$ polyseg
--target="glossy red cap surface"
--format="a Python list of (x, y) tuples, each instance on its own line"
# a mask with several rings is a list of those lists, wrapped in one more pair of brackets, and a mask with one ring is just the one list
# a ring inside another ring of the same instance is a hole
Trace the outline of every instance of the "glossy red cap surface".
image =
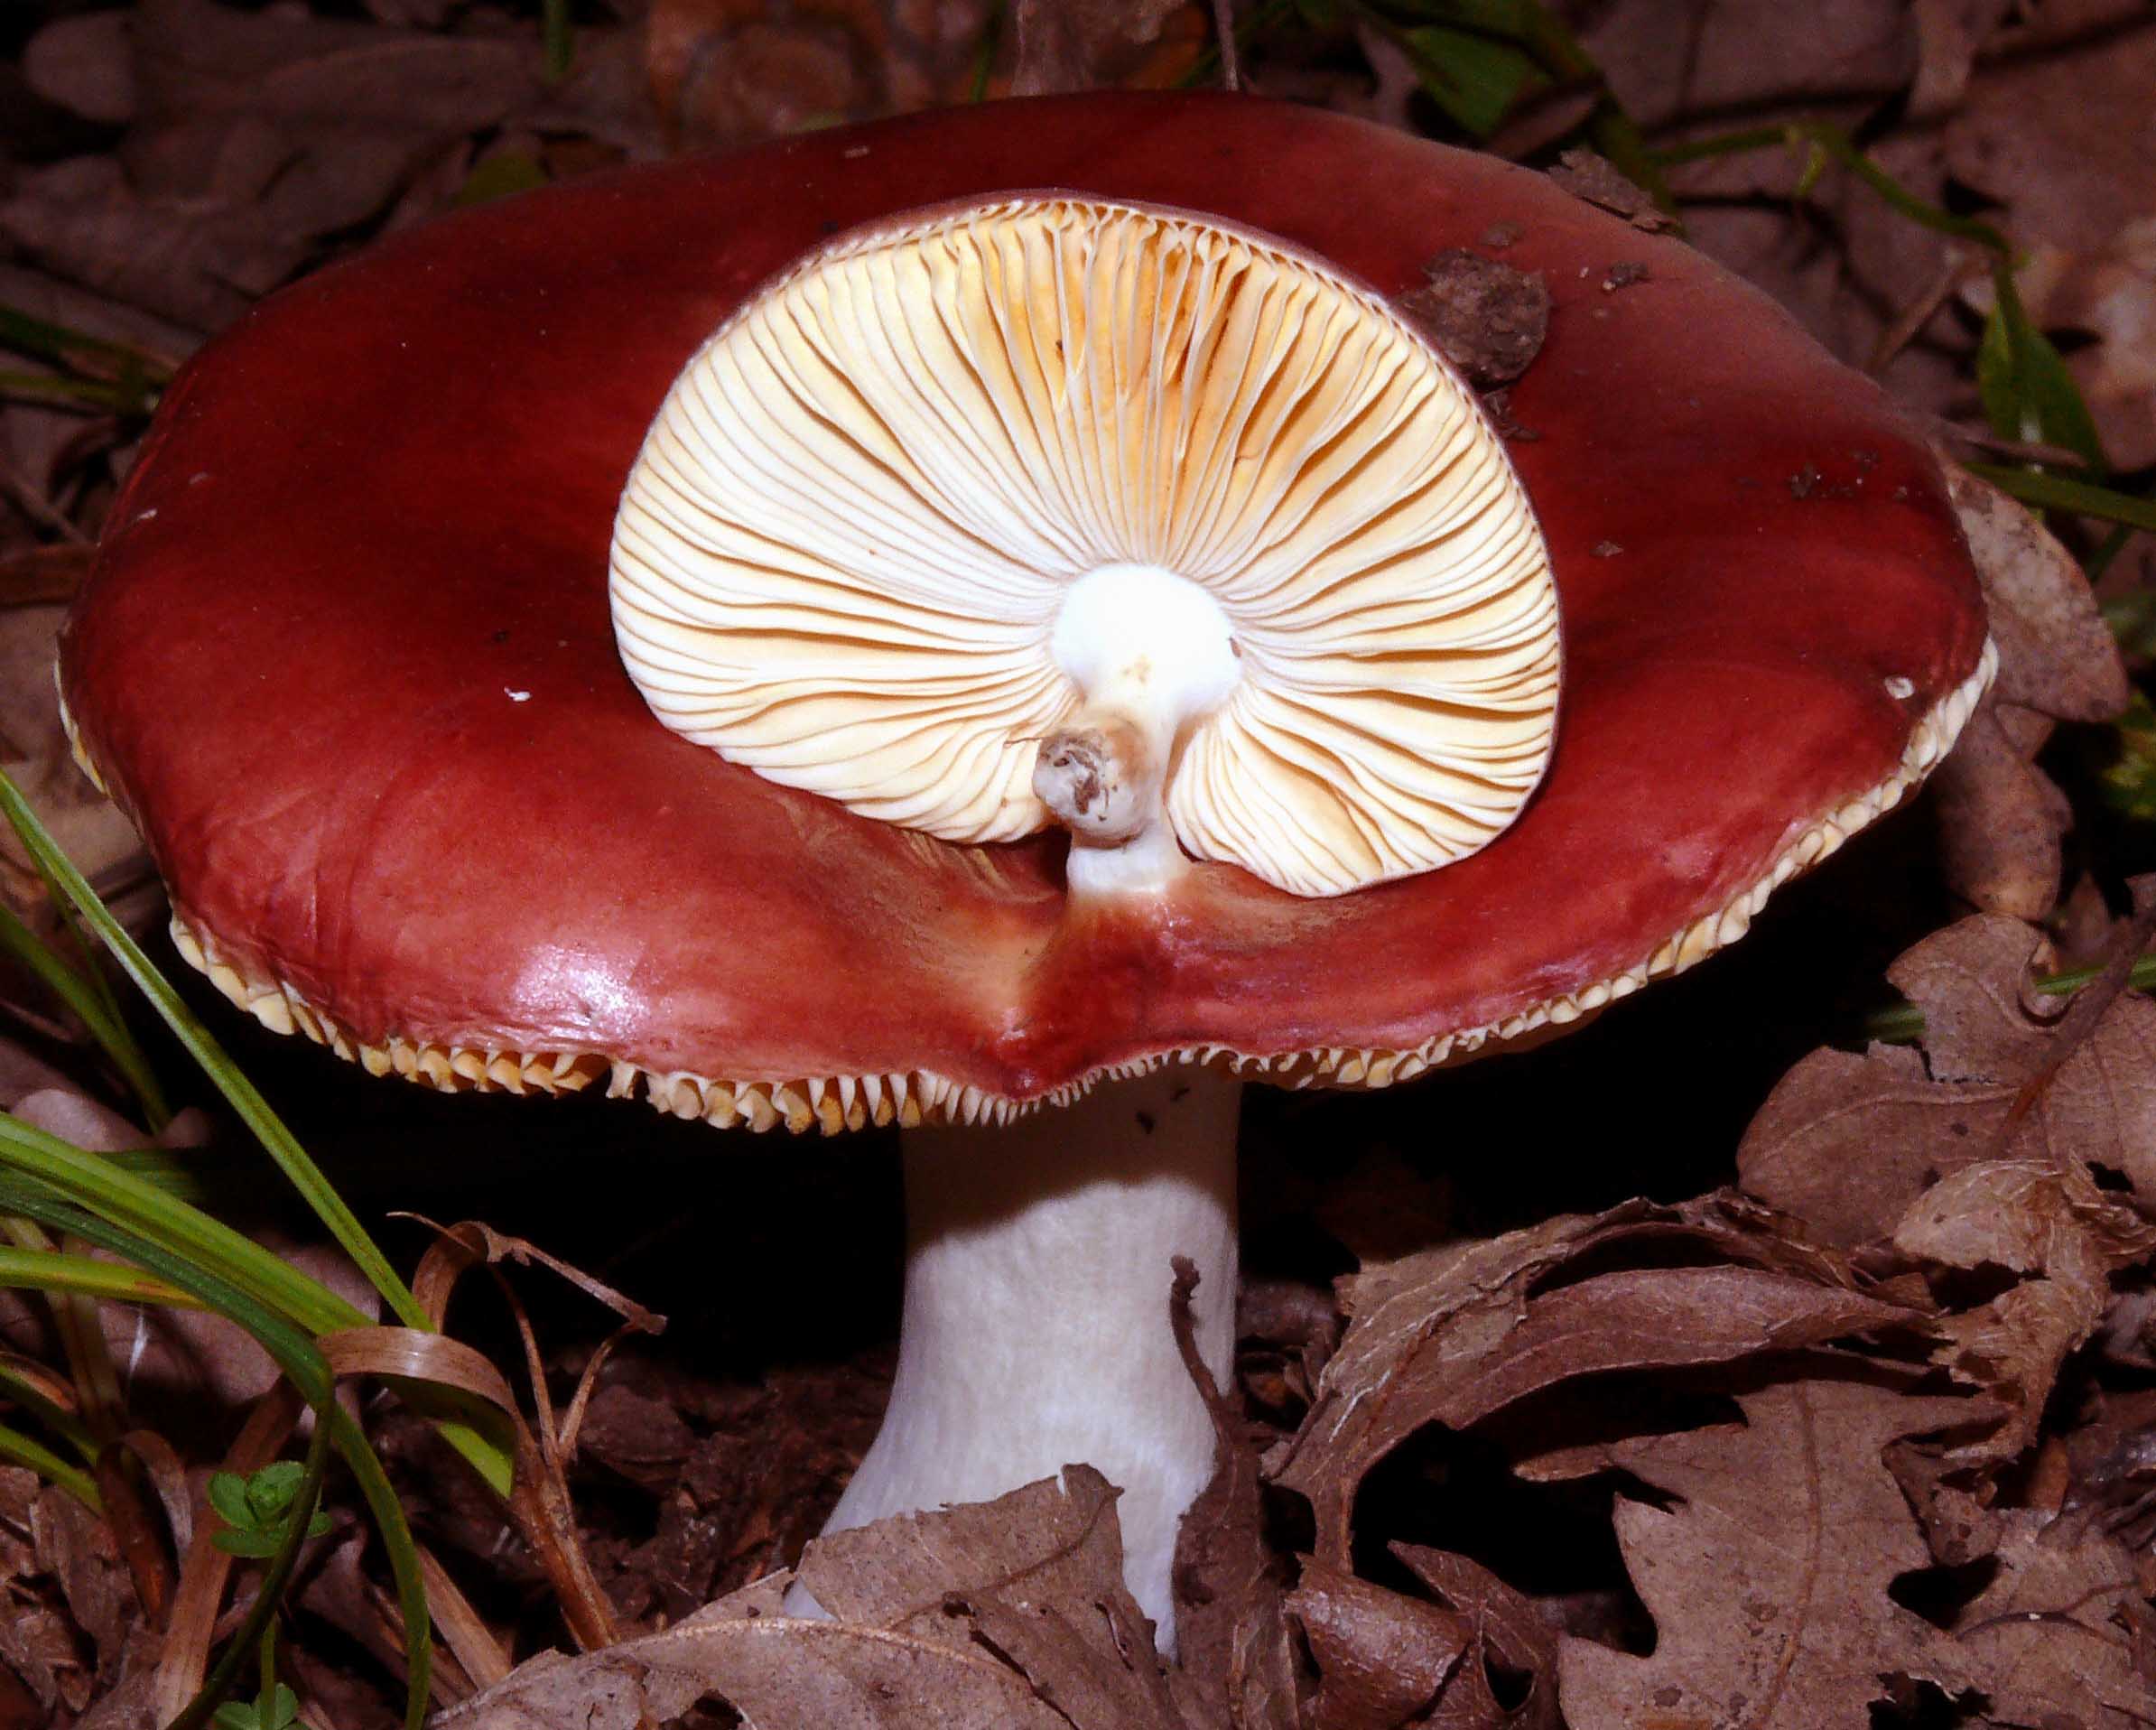
[[(1638, 970), (1678, 932), (1740, 899), (1811, 824), (1896, 777), (1918, 721), (1973, 679), (1985, 637), (1974, 576), (1933, 459), (1872, 384), (1828, 358), (1775, 306), (1677, 241), (1640, 233), (1529, 172), (1326, 114), (1234, 98), (1108, 95), (989, 105), (629, 172), (505, 201), (400, 236), (273, 299), (197, 358), (173, 389), (119, 506), (63, 647), (63, 691), (88, 754), (143, 830), (183, 919), (246, 974), (283, 982), (363, 1042), (595, 1054), (656, 1071), (750, 1080), (929, 1070), (995, 1095), (1032, 1098), (1107, 1065), (1200, 1045), (1260, 1055), (1332, 1046), (1408, 1050)], [(1270, 231), (1396, 297), (1422, 284), (1424, 261), (1510, 224), (1503, 262), (1544, 274), (1555, 301), (1547, 343), (1512, 393), (1511, 414), (1540, 439), (1509, 447), (1543, 521), (1562, 597), (1567, 661), (1563, 720), (1549, 778), (1518, 824), (1485, 851), (1445, 870), (1332, 899), (1296, 900), (1225, 866), (1195, 867), (1183, 891), (1121, 915), (1071, 911), (1060, 888), (1060, 836), (991, 850), (939, 844), (769, 784), (664, 730), (618, 665), (606, 590), (613, 506), (646, 424), (686, 358), (759, 282), (831, 234), (898, 209), (1031, 188), (1178, 205)], [(1644, 278), (1609, 290), (1614, 265), (1645, 265)]]

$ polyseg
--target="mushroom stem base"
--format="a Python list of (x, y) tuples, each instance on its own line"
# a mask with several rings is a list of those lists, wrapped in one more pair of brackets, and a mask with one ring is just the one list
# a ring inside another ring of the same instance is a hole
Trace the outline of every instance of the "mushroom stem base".
[(1218, 1383), (1229, 1385), (1236, 1287), (1235, 1143), (1241, 1083), (1195, 1068), (1168, 1067), (1146, 1076), (1102, 1084), (1069, 1109), (1044, 1111), (1001, 1128), (912, 1130), (904, 1139), (909, 1242), (899, 1361), (885, 1422), (826, 1529), (852, 1529), (888, 1515), (990, 1499), (1078, 1462), (1092, 1464), (1124, 1491), (1118, 1505), (1129, 1586), (1168, 1651), (1174, 1640), (1170, 1576), (1180, 1519), (1213, 1472), (1213, 1425), (1176, 1346), (1170, 1322), (1171, 1259), (1187, 1255), (1201, 1274), (1192, 1307), (1199, 1353)]

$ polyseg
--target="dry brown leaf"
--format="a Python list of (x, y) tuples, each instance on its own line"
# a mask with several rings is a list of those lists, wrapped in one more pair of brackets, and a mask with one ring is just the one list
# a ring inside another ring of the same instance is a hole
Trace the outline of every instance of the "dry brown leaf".
[(1954, 750), (1933, 776), (1928, 791), (1938, 826), (1941, 863), (1949, 887), (1967, 904), (1984, 912), (2034, 922), (2046, 916), (2058, 898), (2063, 863), (2062, 837), (2072, 823), (2071, 807), (2062, 793), (2007, 735), (1999, 705), (1987, 702), (1971, 718)]
[(1179, 1665), (1169, 1680), (1181, 1716), (1192, 1725), (1231, 1726), (1231, 1730), (1297, 1730), (1296, 1672), (1280, 1581), (1265, 1534), (1259, 1484), (1259, 1449), (1236, 1399), (1219, 1389), (1197, 1352), (1190, 1301), (1198, 1276), (1192, 1261), (1177, 1257), (1170, 1315), (1182, 1358), (1213, 1418), (1216, 1440), (1213, 1478), (1184, 1516), (1177, 1536), (1173, 1573)]
[(1978, 51), (2013, 7), (2013, 0), (1914, 0), (1910, 9), (1917, 34), (1917, 69), (1907, 103), (1911, 119), (1933, 121), (1953, 111), (1961, 101), (1975, 68)]
[(2156, 1003), (2133, 993), (2118, 998), (2011, 1126), (2008, 1119), (2025, 1082), (2058, 1056), (2058, 1022), (2040, 1018), (2024, 994), (2038, 935), (2017, 920), (1979, 914), (1923, 941), (1888, 969), (1888, 978), (1927, 1018), (1922, 1049), (1876, 1045), (1863, 1056), (1823, 1049), (1802, 1061), (1777, 1085), (1746, 1132), (1737, 1158), (1745, 1190), (1801, 1218), (1826, 1242), (1849, 1248), (1889, 1234), (1927, 1186), (1987, 1156), (2072, 1161), (2123, 1177), (2144, 1204), (2156, 1204)]
[[(2020, 56), (1989, 66), (1972, 86), (1966, 102), (1944, 130), (1947, 161), (1956, 179), (2000, 206), (2016, 239), (2025, 245), (2046, 241), (2074, 253), (2096, 252), (2129, 222), (2151, 214), (2151, 189), (2156, 186), (2156, 130), (2149, 126), (2148, 91), (2156, 88), (2156, 35), (2144, 4), (2139, 9), (2139, 29), (2085, 29), (2084, 40), (2048, 53)], [(2023, 8), (2040, 14), (2054, 7)]]
[(1014, 9), (1017, 51), (1010, 93), (1021, 96), (1074, 91), (1115, 84), (1134, 53), (1157, 41), (1166, 20), (1184, 8), (1186, 0), (1017, 0)]
[(1919, 1678), (1956, 1697), (1969, 1687), (1971, 1665), (1956, 1641), (1888, 1595), (1896, 1577), (1932, 1563), (1882, 1451), (1897, 1437), (1953, 1422), (1963, 1407), (1954, 1400), (1916, 1400), (1859, 1383), (1814, 1381), (1786, 1383), (1740, 1397), (1747, 1423), (1616, 1444), (1612, 1453), (1641, 1480), (1677, 1500), (1668, 1507), (1621, 1500), (1614, 1517), (1628, 1570), (1659, 1631), (1652, 1656), (1635, 1657), (1574, 1637), (1562, 1642), (1561, 1701), (1571, 1722), (1606, 1730), (1742, 1723), (1750, 1730), (1803, 1730), (1862, 1724), (1891, 1676)]
[(1066, 1466), (1061, 1482), (1044, 1480), (988, 1503), (954, 1507), (936, 1515), (905, 1516), (825, 1537), (804, 1554), (798, 1578), (817, 1602), (841, 1622), (926, 1638), (955, 1639), (969, 1625), (1075, 1724), (1132, 1730), (1184, 1730), (1147, 1621), (1122, 1583), (1120, 1539), (1112, 1505), (1120, 1493), (1089, 1465)]
[(133, 119), (136, 105), (127, 12), (109, 9), (61, 17), (39, 31), (23, 49), (22, 67), (27, 83), (37, 95), (89, 120), (107, 125), (122, 126)]
[[(1566, 1216), (1498, 1239), (1443, 1247), (1370, 1270), (1343, 1283), (1352, 1324), (1320, 1380), (1317, 1402), (1300, 1433), (1267, 1457), (1269, 1476), (1308, 1499), (1316, 1515), (1317, 1552), (1330, 1563), (1347, 1565), (1353, 1496), (1364, 1474), (1402, 1441), (1430, 1424), (1462, 1428), (1567, 1379), (1612, 1372), (1724, 1363), (1761, 1352), (1795, 1350), (1859, 1332), (1922, 1325), (1920, 1313), (1859, 1293), (1838, 1262), (1718, 1210), (1712, 1200), (1675, 1210), (1633, 1202), (1598, 1216)], [(1653, 1266), (1599, 1274), (1530, 1297), (1536, 1284), (1590, 1248), (1606, 1253), (1630, 1240), (1642, 1251), (1679, 1240), (1726, 1259), (1728, 1266)]]
[(1582, 32), (1583, 45), (1629, 109), (1651, 127), (1687, 113), (1765, 110), (1782, 105), (1884, 95), (1903, 88), (1916, 70), (1916, 38), (1904, 0), (1828, 0), (1798, 8), (1770, 0), (1622, 0), (1594, 10)]
[(865, 118), (876, 110), (881, 92), (878, 73), (886, 53), (882, 15), (873, 5), (800, 5), (777, 14), (753, 0), (656, 0), (646, 21), (646, 64), (654, 98), (669, 134), (682, 145), (739, 145), (800, 130), (806, 126)]
[(1372, 1584), (1313, 1558), (1305, 1558), (1299, 1584), (1287, 1600), (1287, 1608), (1300, 1624), (1320, 1674), (1320, 1686), (1307, 1715), (1312, 1730), (1391, 1730), (1423, 1722), (1474, 1642), (1473, 1625), (1462, 1616)]
[(775, 1575), (709, 1607), (672, 1630), (572, 1659), (551, 1652), (518, 1667), (506, 1680), (437, 1720), (442, 1730), (480, 1725), (488, 1730), (631, 1730), (645, 1719), (664, 1721), (702, 1697), (724, 1698), (753, 1724), (849, 1730), (1188, 1730), (1172, 1705), (1148, 1628), (1123, 1585), (1113, 1488), (1089, 1467), (1076, 1466), (991, 1502), (897, 1518), (814, 1541), (804, 1557), (800, 1581), (838, 1621), (807, 1621), (781, 1613), (791, 1575)]
[(1947, 1177), (1919, 1196), (1893, 1232), (1894, 1248), (1913, 1261), (1966, 1270), (1993, 1267), (2029, 1277), (1973, 1310), (1944, 1318), (1934, 1360), (1998, 1401), (2007, 1418), (1995, 1431), (1948, 1455), (1955, 1465), (1993, 1466), (2018, 1457), (2034, 1442), (2055, 1381), (2067, 1357), (2091, 1337), (2109, 1309), (2111, 1271), (2142, 1260), (2156, 1245), (2156, 1230), (2099, 1190), (2077, 1167), (2020, 1160), (1989, 1160)]
[[(120, 886), (147, 870), (147, 862), (132, 825), (75, 767), (61, 721), (52, 676), (54, 644), (66, 609), (59, 604), (0, 608), (0, 767), (21, 789), (72, 860), (102, 888)], [(19, 914), (49, 929), (48, 900), (41, 877), (10, 829), (0, 828), (0, 894)]]
[(138, 119), (119, 157), (81, 156), (21, 175), (0, 208), (0, 233), (53, 273), (196, 330), (218, 329), (309, 260), (322, 239), (377, 219), (423, 167), (473, 135), (548, 101), (533, 37), (397, 31), (284, 7), (248, 13), (204, 0), (144, 0), (128, 14)]
[(1951, 498), (1983, 585), (1993, 639), (2000, 651), (1995, 693), (1999, 699), (2061, 721), (2098, 721), (2113, 719), (2124, 709), (2131, 693), (2118, 649), (2078, 563), (2028, 509), (1982, 479), (1968, 472), (1941, 451)]
[(1018, 1673), (979, 1651), (842, 1624), (790, 1620), (759, 1606), (760, 1588), (751, 1586), (673, 1629), (575, 1658), (548, 1651), (519, 1666), (503, 1682), (434, 1718), (436, 1730), (637, 1730), (677, 1717), (702, 1698), (721, 1697), (754, 1725), (848, 1730), (1070, 1730), (1070, 1720), (1042, 1701)]
[[(1391, 1550), (1425, 1585), (1468, 1622), (1475, 1632), (1474, 1642), (1445, 1693), (1440, 1721), (1469, 1730), (1555, 1730), (1559, 1722), (1557, 1688), (1557, 1630), (1526, 1597), (1468, 1557), (1415, 1545), (1395, 1542)], [(1489, 1679), (1486, 1655), (1530, 1682), (1526, 1695), (1509, 1709), (1501, 1706)]]
[(1932, 784), (1949, 886), (1977, 908), (2030, 920), (2043, 918), (2058, 899), (2061, 873), (2061, 837), (2073, 820), (2068, 802), (2033, 761), (2056, 720), (2095, 721), (2113, 718), (2124, 708), (2130, 692), (2118, 650), (2077, 563), (2026, 509), (1982, 479), (1945, 460), (1951, 497), (1984, 588), (2000, 669), (1991, 701), (1977, 713)]
[(2001, 1725), (2074, 1725), (2078, 1730), (2124, 1730), (2156, 1719), (2156, 1680), (2137, 1660), (2151, 1608), (2135, 1577), (2135, 1558), (2103, 1532), (2019, 1509), (2001, 1515), (2003, 1535), (1995, 1550), (2000, 1569), (1984, 1591), (1961, 1612), (1952, 1630), (1989, 1703), (1985, 1721)]
[(75, 1625), (57, 1601), (52, 1581), (32, 1540), (33, 1509), (42, 1488), (37, 1474), (22, 1467), (0, 1465), (0, 1660), (27, 1685), (47, 1714), (56, 1716), (63, 1704), (70, 1712), (79, 1712), (90, 1699), (94, 1679), (78, 1647)]

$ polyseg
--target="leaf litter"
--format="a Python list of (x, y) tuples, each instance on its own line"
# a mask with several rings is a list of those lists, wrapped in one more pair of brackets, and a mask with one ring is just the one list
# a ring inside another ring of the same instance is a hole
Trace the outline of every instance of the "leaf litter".
[[(2155, 1720), (2156, 1408), (2133, 1379), (2156, 1372), (2154, 1022), (2133, 991), (2067, 1011), (2031, 989), (2075, 848), (2053, 733), (2115, 714), (2127, 686), (2070, 550), (2002, 494), (1950, 469), (2003, 651), (1999, 687), (1933, 801), (1955, 891), (1984, 912), (1915, 944), (1887, 972), (1926, 1021), (1920, 1045), (1814, 1052), (1776, 1086), (1739, 1149), (1736, 1185), (1687, 1202), (1638, 1199), (1490, 1236), (1457, 1218), (1416, 1149), (1324, 1194), (1331, 1273), (1272, 1272), (1245, 1288), (1239, 1386), (1211, 1390), (1217, 1474), (1177, 1555), (1181, 1662), (1161, 1665), (1120, 1584), (1112, 1487), (1081, 1465), (998, 1501), (809, 1542), (798, 1573), (838, 1622), (785, 1616), (785, 1569), (871, 1431), (887, 1356), (715, 1381), (641, 1351), (535, 1351), (535, 1386), (562, 1395), (549, 1446), (620, 1642), (500, 1671), (486, 1652), (547, 1587), (532, 1553), (395, 1409), (373, 1422), (426, 1521), (446, 1605), (471, 1592), (469, 1663), (446, 1663), (443, 1723), (631, 1725), (686, 1713), (777, 1724), (1327, 1726), (1909, 1723), (2111, 1725)], [(244, 11), (206, 0), (144, 0), (129, 10), (58, 17), (25, 46), (26, 88), (111, 147), (23, 155), (0, 173), (0, 300), (175, 358), (274, 286), (365, 237), (480, 191), (988, 89), (1173, 76), (1209, 23), (1191, 6), (1016, 7), (1009, 30), (985, 4), (775, 8), (684, 0), (584, 16), (571, 81), (549, 87), (528, 21), (450, 0)], [(2151, 37), (2133, 5), (1830, 2), (1796, 19), (1749, 5), (1631, 0), (1595, 11), (1582, 37), (1625, 104), (1666, 138), (1788, 105), (1855, 122), (1895, 99), (1873, 151), (1918, 196), (1988, 199), (2023, 249), (2021, 289), (2040, 327), (2079, 336), (2068, 356), (2114, 463), (2150, 460), (2147, 135), (2135, 106)], [(1958, 438), (1983, 432), (1968, 382), (1986, 293), (1959, 256), (1829, 170), (1802, 217), (1789, 201), (1814, 168), (1791, 152), (1683, 169), (1691, 237), (1774, 289), (1819, 334)], [(53, 1723), (138, 1723), (156, 1658), (115, 1528), (11, 1466), (0, 1471), (0, 1725), (14, 1685)], [(0, 411), (2, 650), (41, 665), (67, 584), (125, 465), (138, 423), (12, 402)], [(1475, 1451), (1501, 1492), (1564, 1497), (1603, 1571), (1553, 1583), (1531, 1523), (1472, 1551), (1426, 1541), (1430, 1463)], [(361, 1537), (347, 1527), (323, 1539), (295, 1602), (387, 1674), (396, 1630)], [(1477, 367), (1492, 385), (1533, 357), (1536, 286), (1467, 256), (1436, 263), (1436, 302), (1501, 294), (1510, 329)], [(382, 1690), (293, 1637), (294, 1673), (325, 1730), (387, 1721)], [(40, 681), (10, 677), (3, 727), (21, 777), (61, 790), (64, 750)], [(1254, 78), (1404, 121), (1417, 81), (1393, 61), (1375, 89), (1259, 53)], [(1559, 170), (1644, 228), (1668, 219), (1597, 157)], [(15, 1096), (54, 1078), (43, 1034), (2, 1052)]]

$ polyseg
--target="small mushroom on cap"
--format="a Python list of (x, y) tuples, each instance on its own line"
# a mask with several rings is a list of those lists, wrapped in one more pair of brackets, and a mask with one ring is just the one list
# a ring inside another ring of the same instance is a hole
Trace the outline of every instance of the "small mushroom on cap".
[[(1168, 1641), (1176, 1523), (1211, 1467), (1212, 1431), (1170, 1338), (1168, 1259), (1194, 1258), (1201, 1354), (1224, 1378), (1231, 1352), (1238, 1078), (1370, 1087), (1566, 1024), (1740, 936), (1770, 890), (1903, 797), (1950, 745), (1991, 668), (1975, 583), (1934, 460), (1872, 385), (1832, 362), (1769, 303), (1673, 240), (1638, 234), (1522, 171), (1332, 116), (1243, 98), (1100, 96), (995, 105), (804, 137), (731, 159), (676, 162), (509, 201), (401, 236), (274, 299), (189, 367), (127, 487), (63, 648), (62, 688), (85, 757), (139, 823), (169, 882), (181, 949), (265, 1020), (442, 1088), (611, 1089), (726, 1126), (905, 1126), (910, 1260), (892, 1409), (835, 1521), (988, 1495), (1084, 1459), (1119, 1483), (1131, 1586)], [(1506, 451), (1459, 378), (1399, 310), (1431, 260), (1504, 225), (1507, 263), (1548, 283), (1550, 332), (1510, 406), (1540, 438)], [(1648, 266), (1620, 296), (1599, 288), (1616, 261)]]

